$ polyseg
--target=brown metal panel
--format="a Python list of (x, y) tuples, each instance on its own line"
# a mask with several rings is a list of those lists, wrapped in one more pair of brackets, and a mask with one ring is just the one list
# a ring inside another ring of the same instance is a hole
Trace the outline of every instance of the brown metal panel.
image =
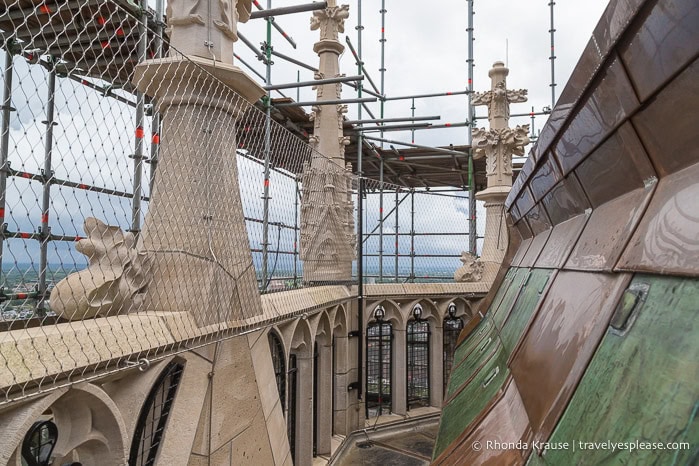
[(591, 214), (581, 214), (557, 225), (553, 229), (544, 248), (535, 263), (535, 267), (540, 268), (554, 268), (558, 269), (563, 267), (573, 248), (577, 242)]
[(513, 267), (521, 267), (521, 262), (530, 247), (533, 241), (532, 237), (526, 239), (521, 243), (519, 248), (510, 265)]
[(561, 223), (573, 217), (584, 213), (590, 206), (589, 202), (575, 174), (571, 174), (564, 179), (543, 199), (542, 203), (546, 210), (553, 225)]
[(533, 197), (527, 185), (525, 185), (520, 192), (515, 202), (518, 210), (521, 215), (526, 215), (529, 211), (535, 204)]
[(619, 59), (615, 58), (606, 69), (599, 73), (596, 87), (564, 131), (556, 146), (555, 153), (565, 176), (590, 153), (592, 149), (622, 121), (638, 107), (639, 103)]
[(654, 8), (641, 13), (634, 23), (638, 25), (626, 44), (620, 47), (620, 53), (640, 98), (644, 101), (676, 73), (699, 54), (699, 4), (694, 0), (663, 0), (657, 2)]
[[(456, 448), (445, 457), (440, 457), (433, 465), (452, 465), (456, 466), (469, 465), (490, 465), (494, 466), (507, 465), (523, 465), (528, 455), (529, 449), (518, 449), (500, 448), (494, 443), (505, 444), (529, 443), (531, 436), (531, 430), (529, 426), (529, 420), (516, 384), (511, 380), (502, 397), (492, 408), (485, 418), (468, 437), (462, 439)], [(478, 442), (480, 448), (474, 449), (474, 442)]]
[(544, 441), (548, 439), (571, 397), (606, 329), (616, 304), (631, 278), (631, 274), (604, 274), (563, 271), (558, 274), (541, 307), (511, 362), (511, 369), (531, 423), (535, 440)]
[(593, 207), (595, 208), (608, 201), (633, 190), (643, 187), (645, 181), (657, 175), (635, 131), (630, 123), (625, 123), (606, 141), (581, 163), (575, 171)]
[(544, 249), (552, 230), (549, 229), (535, 236), (527, 252), (522, 259), (519, 267), (533, 267), (538, 257), (543, 249)]
[(514, 225), (515, 228), (523, 239), (525, 239), (530, 238), (534, 236), (530, 229), (528, 224), (525, 219), (521, 219), (518, 223)]
[(651, 197), (655, 184), (643, 189), (638, 189), (608, 202), (594, 210), (591, 217), (570, 257), (566, 263), (565, 268), (573, 270), (603, 271), (611, 271), (616, 264), (637, 225)]
[[(653, 99), (644, 110), (638, 113), (632, 120), (640, 137), (644, 144), (652, 161), (661, 176), (673, 173), (699, 161), (699, 110), (699, 60), (697, 60), (657, 95)], [(694, 27), (699, 30), (699, 26)]]
[(533, 234), (537, 235), (542, 232), (551, 228), (552, 224), (546, 212), (543, 207), (539, 203), (531, 209), (525, 217)]
[(606, 56), (615, 44), (621, 34), (627, 30), (629, 23), (643, 5), (650, 2), (647, 0), (619, 0), (610, 2), (593, 32), (593, 38), (601, 56)]
[(661, 180), (649, 206), (619, 263), (618, 269), (623, 270), (658, 272), (672, 274), (686, 274), (694, 276), (699, 275), (699, 209), (696, 204), (699, 197), (699, 163)]
[(545, 154), (543, 160), (535, 170), (529, 182), (529, 185), (535, 200), (538, 202), (546, 194), (560, 181), (562, 177), (556, 163), (553, 159), (553, 156), (550, 152)]

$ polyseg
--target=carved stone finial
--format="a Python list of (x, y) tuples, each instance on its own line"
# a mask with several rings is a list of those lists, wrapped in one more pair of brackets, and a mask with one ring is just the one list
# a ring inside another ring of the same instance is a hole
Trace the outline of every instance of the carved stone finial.
[(457, 282), (477, 282), (483, 280), (484, 264), (475, 256), (462, 250), (460, 261), (462, 262), (463, 266), (456, 271), (454, 275), (454, 280)]
[(333, 40), (337, 41), (339, 37), (339, 33), (344, 33), (344, 22), (349, 16), (349, 5), (343, 5), (339, 6), (330, 6), (323, 10), (315, 10), (311, 19), (311, 30), (315, 30), (320, 29), (320, 40)]
[(119, 227), (107, 225), (98, 219), (90, 217), (84, 221), (84, 228), (87, 238), (79, 240), (76, 245), (77, 250), (88, 257), (88, 267), (82, 271), (69, 275), (58, 283), (51, 292), (50, 303), (52, 310), (65, 319), (74, 320), (127, 313), (139, 303), (146, 288), (148, 260), (146, 253), (138, 251), (133, 233), (124, 233)]

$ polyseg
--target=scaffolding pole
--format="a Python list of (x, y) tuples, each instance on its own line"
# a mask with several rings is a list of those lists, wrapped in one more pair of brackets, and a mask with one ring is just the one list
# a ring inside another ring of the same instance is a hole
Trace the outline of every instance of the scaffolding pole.
[[(261, 291), (265, 292), (267, 287), (269, 236), (269, 204), (270, 198), (269, 194), (270, 180), (270, 161), (271, 139), (271, 91), (268, 90), (265, 99), (265, 110), (266, 114), (265, 125), (264, 160), (264, 176), (263, 199), (263, 230), (262, 253), (262, 270)], [(272, 26), (272, 18), (267, 16), (267, 38), (264, 46), (266, 61), (266, 82), (271, 84)], [(267, 0), (267, 10), (271, 10), (271, 0)]]
[[(297, 47), (297, 45), (293, 38), (286, 33), (276, 22), (273, 22), (273, 26), (290, 44), (295, 50)], [(262, 10), (265, 9), (261, 6), (257, 0), (253, 0), (253, 4), (259, 9), (257, 10)]]
[(48, 97), (46, 107), (46, 120), (42, 122), (46, 125), (45, 145), (44, 164), (42, 182), (43, 187), (42, 198), (42, 208), (40, 233), (40, 264), (38, 282), (38, 294), (39, 298), (36, 309), (38, 315), (41, 317), (45, 316), (46, 310), (44, 304), (46, 300), (47, 282), (48, 252), (48, 244), (50, 240), (49, 211), (51, 203), (50, 198), (51, 177), (53, 176), (52, 165), (53, 133), (53, 127), (58, 124), (54, 121), (55, 101), (56, 73), (54, 57), (49, 56)]
[[(357, 259), (358, 293), (357, 317), (358, 325), (357, 364), (358, 381), (357, 385), (358, 389), (358, 401), (363, 400), (363, 389), (364, 385), (363, 368), (364, 324), (363, 320), (364, 310), (364, 295), (363, 244), (363, 198), (364, 184), (362, 160), (363, 156), (363, 136), (361, 132), (358, 135), (357, 164), (358, 187), (357, 206), (358, 211), (357, 230)], [(358, 0), (358, 21), (357, 25), (359, 58), (357, 58), (358, 74), (364, 75), (363, 68), (363, 64), (361, 60), (362, 42), (362, 0)], [(363, 81), (357, 82), (357, 98), (362, 99)], [(358, 120), (362, 120), (362, 109), (364, 104), (358, 104)]]
[(555, 49), (555, 33), (556, 29), (554, 27), (554, 11), (555, 1), (551, 0), (549, 4), (550, 10), (550, 27), (549, 31), (550, 35), (550, 58), (549, 56), (551, 67), (551, 81), (550, 85), (551, 89), (551, 108), (553, 109), (556, 100), (555, 91), (556, 84), (555, 81), (555, 61), (556, 57), (554, 53)]
[[(5, 215), (6, 197), (7, 174), (8, 168), (9, 136), (11, 112), (16, 110), (11, 105), (13, 74), (13, 55), (11, 49), (11, 43), (6, 41), (5, 56), (4, 83), (2, 106), (2, 131), (0, 139), (0, 232), (6, 229)], [(0, 267), (3, 255), (4, 238), (0, 243)]]
[(469, 250), (471, 254), (475, 256), (477, 251), (477, 227), (476, 208), (477, 210), (475, 195), (476, 192), (473, 159), (472, 138), (473, 134), (474, 110), (472, 102), (473, 94), (473, 81), (474, 75), (473, 71), (474, 65), (474, 50), (473, 52), (474, 32), (473, 20), (474, 12), (474, 0), (467, 0), (468, 6), (468, 26), (467, 30), (468, 34), (468, 89), (467, 93), (468, 107), (468, 120), (471, 124), (468, 125), (467, 138), (467, 143), (469, 147), (468, 155), (469, 179)]
[[(383, 233), (383, 226), (384, 218), (383, 214), (384, 196), (384, 161), (382, 156), (380, 160), (379, 180), (380, 200), (379, 213), (380, 211), (380, 234), (379, 257), (379, 280), (382, 281), (383, 277), (383, 254), (384, 250)], [(385, 0), (382, 0), (380, 13), (381, 15), (381, 36), (379, 40), (380, 44), (380, 94), (385, 97), (385, 45), (386, 41), (385, 34), (385, 19), (386, 15)], [(385, 118), (385, 99), (381, 99), (380, 104), (380, 118)], [(382, 129), (379, 136), (383, 139), (384, 133)], [(383, 141), (380, 146), (383, 148)]]
[(294, 235), (294, 288), (298, 288), (298, 266), (299, 252), (298, 248), (299, 234), (299, 229), (298, 225), (299, 217), (299, 188), (298, 177), (295, 181), (295, 212)]
[[(150, 165), (149, 186), (149, 192), (152, 196), (159, 157), (160, 140), (161, 126), (161, 117), (160, 113), (154, 110), (152, 121), (152, 132), (150, 160), (148, 161)], [(155, 53), (155, 58), (162, 58), (163, 54), (162, 33), (163, 35), (163, 0), (156, 0), (156, 12), (155, 10), (157, 32), (154, 39)], [(153, 102), (153, 108), (156, 108), (155, 102)]]
[(461, 95), (468, 94), (469, 90), (465, 91), (447, 92), (436, 93), (422, 94), (412, 95), (393, 97), (386, 97), (382, 100), (388, 101), (403, 100), (409, 100), (416, 99), (437, 97), (448, 96)]
[[(137, 91), (135, 142), (135, 149), (133, 157), (134, 161), (133, 193), (132, 206), (132, 215), (131, 232), (138, 237), (141, 229), (141, 215), (142, 181), (143, 165), (145, 157), (145, 95), (142, 91)], [(140, 5), (140, 19), (138, 27), (138, 63), (143, 63), (146, 59), (147, 45), (148, 40), (147, 31), (148, 11), (147, 0), (141, 0)]]
[(399, 207), (398, 209), (399, 203), (399, 193), (396, 189), (395, 196), (395, 203), (396, 207), (395, 208), (395, 249), (394, 247), (396, 257), (395, 258), (395, 275), (396, 283), (398, 283), (399, 270), (399, 262), (398, 258), (399, 250)]
[(410, 254), (411, 260), (411, 266), (410, 279), (411, 283), (414, 283), (415, 277), (415, 220), (415, 190), (411, 188), (411, 229), (410, 233), (411, 239), (411, 250)]

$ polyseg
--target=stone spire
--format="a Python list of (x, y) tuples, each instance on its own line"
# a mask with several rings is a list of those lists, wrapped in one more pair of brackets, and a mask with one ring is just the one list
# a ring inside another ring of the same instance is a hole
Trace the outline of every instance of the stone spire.
[(455, 273), (455, 280), (460, 281), (493, 281), (503, 259), (508, 243), (508, 232), (504, 218), (505, 212), (504, 203), (512, 186), (512, 155), (524, 155), (524, 147), (530, 142), (528, 137), (529, 125), (524, 125), (513, 128), (508, 127), (511, 103), (527, 102), (527, 90), (507, 90), (506, 78), (510, 70), (501, 62), (495, 62), (489, 73), (491, 80), (491, 91), (476, 93), (473, 100), (473, 105), (484, 105), (488, 107), (489, 129), (482, 128), (473, 130), (472, 146), (475, 159), (486, 158), (487, 189), (476, 194), (476, 198), (485, 202), (486, 214), (486, 228), (481, 258), (477, 259), (466, 253), (462, 253), (462, 261), (465, 265)]
[[(349, 144), (349, 138), (343, 135), (344, 115), (347, 111), (347, 105), (314, 105), (311, 115), (314, 125), (314, 133), (310, 138), (311, 145), (316, 150), (310, 163), (305, 165), (303, 176), (303, 197), (301, 217), (301, 250), (300, 257), (303, 261), (304, 282), (312, 283), (350, 280), (355, 252), (356, 239), (354, 231), (351, 166), (344, 163), (345, 146)], [(314, 44), (314, 51), (319, 55), (320, 63), (315, 79), (323, 79), (342, 76), (339, 70), (339, 56), (345, 50), (339, 39), (339, 34), (344, 32), (344, 21), (349, 15), (349, 5), (337, 6), (336, 1), (330, 0), (326, 9), (314, 11), (311, 21), (311, 30), (320, 30), (320, 40)], [(318, 102), (340, 100), (342, 83), (315, 86)]]

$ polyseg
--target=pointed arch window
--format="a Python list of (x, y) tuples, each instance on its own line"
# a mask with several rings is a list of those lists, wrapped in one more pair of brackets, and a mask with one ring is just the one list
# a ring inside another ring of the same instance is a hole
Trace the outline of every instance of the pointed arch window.
[(456, 348), (459, 335), (464, 326), (463, 318), (456, 317), (457, 308), (455, 303), (450, 303), (448, 307), (448, 314), (444, 321), (443, 326), (444, 337), (443, 338), (443, 387), (444, 393), (446, 393), (449, 377), (453, 366), (454, 358), (454, 353)]
[(151, 466), (155, 464), (159, 449), (171, 410), (184, 369), (184, 365), (176, 362), (171, 362), (159, 376), (144, 403), (141, 410), (136, 426), (129, 456), (129, 466)]
[(273, 331), (269, 331), (268, 336), (273, 365), (274, 373), (282, 410), (284, 413), (286, 406), (286, 360), (283, 345), (277, 334)]
[(390, 413), (392, 408), (392, 386), (391, 382), (392, 366), (392, 339), (393, 335), (391, 322), (384, 322), (385, 310), (379, 305), (374, 312), (374, 321), (367, 326), (366, 347), (366, 403), (367, 417), (374, 417)]
[(422, 308), (418, 303), (413, 310), (413, 318), (408, 322), (407, 329), (407, 343), (406, 347), (407, 355), (406, 373), (407, 379), (407, 405), (408, 409), (423, 406), (429, 406), (430, 398), (430, 370), (429, 359), (430, 329), (429, 324), (426, 320), (422, 319)]

